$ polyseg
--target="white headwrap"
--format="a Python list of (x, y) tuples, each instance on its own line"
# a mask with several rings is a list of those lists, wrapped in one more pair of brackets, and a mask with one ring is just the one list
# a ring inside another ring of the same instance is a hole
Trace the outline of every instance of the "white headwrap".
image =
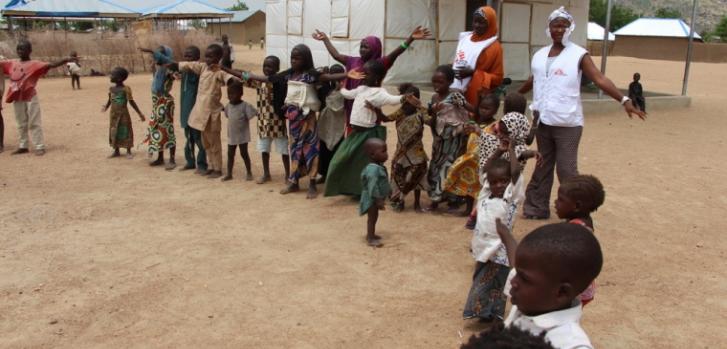
[[(570, 24), (570, 27), (566, 29), (562, 39), (562, 44), (567, 45), (570, 41), (569, 39), (572, 33), (575, 29), (575, 21), (572, 15), (566, 11), (562, 5), (561, 7), (552, 12), (549, 16), (548, 21), (548, 25), (555, 20), (560, 18), (568, 20)], [(546, 30), (546, 36), (552, 39), (549, 27)]]

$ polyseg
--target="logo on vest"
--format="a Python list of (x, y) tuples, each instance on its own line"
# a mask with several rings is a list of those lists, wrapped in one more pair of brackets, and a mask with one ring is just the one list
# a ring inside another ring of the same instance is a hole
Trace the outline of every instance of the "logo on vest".
[(553, 74), (553, 75), (558, 76), (567, 76), (567, 75), (563, 70), (559, 68), (560, 69), (555, 70)]

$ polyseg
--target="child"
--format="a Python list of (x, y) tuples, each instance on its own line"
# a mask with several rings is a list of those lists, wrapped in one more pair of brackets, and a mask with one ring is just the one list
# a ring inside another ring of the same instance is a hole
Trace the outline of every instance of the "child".
[(188, 122), (189, 127), (202, 132), (202, 141), (209, 163), (209, 169), (201, 174), (213, 179), (222, 177), (221, 123), (221, 112), (224, 108), (221, 102), (222, 94), (222, 89), (233, 76), (222, 70), (219, 63), (223, 55), (223, 48), (217, 44), (207, 46), (204, 57), (204, 63), (195, 61), (175, 62), (170, 57), (162, 60), (172, 69), (183, 72), (187, 71), (199, 75), (199, 87), (196, 100)]
[[(346, 125), (346, 121), (344, 105), (345, 100), (340, 90), (342, 86), (340, 82), (330, 82), (321, 86), (318, 90), (318, 96), (322, 103), (323, 108), (318, 121), (318, 129), (320, 140), (319, 169), (319, 173), (321, 177), (318, 181), (319, 184), (325, 182), (330, 162), (340, 143), (345, 131)], [(340, 64), (334, 64), (328, 70), (329, 73), (338, 74), (346, 71)]]
[(429, 166), (428, 178), (429, 184), (429, 195), (431, 202), (430, 210), (436, 210), (440, 202), (446, 200), (450, 201), (450, 209), (455, 205), (453, 198), (445, 197), (444, 186), (448, 172), (455, 160), (464, 153), (465, 145), (464, 126), (469, 119), (468, 111), (474, 112), (473, 108), (466, 100), (464, 95), (458, 90), (449, 89), (454, 80), (454, 72), (451, 65), (440, 65), (436, 70), (431, 79), (434, 94), (430, 103), (429, 112), (435, 119), (435, 125), (432, 129), (433, 140), (432, 151), (432, 159)]
[(582, 307), (578, 297), (599, 274), (604, 263), (600, 244), (593, 234), (580, 224), (561, 223), (545, 225), (536, 229), (525, 237), (518, 246), (508, 228), (500, 223), (497, 229), (508, 250), (515, 267), (515, 271), (510, 282), (511, 310), (505, 322), (505, 327), (516, 327), (536, 335), (545, 332), (545, 339), (555, 348), (593, 348), (587, 335), (579, 324), (582, 313)]
[[(506, 251), (497, 233), (495, 223), (498, 219), (505, 222), (511, 230), (517, 208), (524, 198), (525, 190), (524, 179), (520, 176), (521, 166), (516, 155), (515, 144), (506, 137), (502, 137), (498, 151), (492, 154), (486, 161), (484, 169), (488, 175), (479, 194), (477, 222), (471, 242), (472, 254), (476, 261), (473, 283), (463, 313), (463, 319), (478, 318), (483, 321), (490, 321), (503, 318), (505, 309), (506, 298), (503, 293), (510, 267)], [(509, 161), (502, 158), (502, 152), (507, 152)]]
[(640, 75), (638, 72), (633, 75), (633, 82), (629, 86), (629, 97), (633, 102), (634, 105), (642, 111), (645, 112), (645, 99), (643, 95), (643, 90), (642, 86), (639, 81), (640, 81)]
[[(335, 81), (342, 80), (348, 76), (344, 73), (338, 74), (329, 74), (321, 73), (315, 70), (311, 51), (307, 45), (299, 44), (292, 48), (290, 62), (291, 68), (277, 75), (263, 76), (222, 68), (227, 72), (243, 79), (243, 81), (254, 80), (262, 82), (280, 82), (287, 83), (287, 93), (283, 108), (289, 124), (289, 143), (291, 163), (295, 166), (289, 178), (287, 187), (279, 192), (283, 195), (299, 191), (299, 182), (300, 178), (307, 175), (310, 179), (307, 196), (308, 200), (317, 197), (316, 178), (318, 166), (319, 142), (315, 112), (319, 110), (320, 102), (316, 96), (314, 85), (319, 82)], [(351, 78), (361, 78), (361, 74), (349, 72)]]
[(233, 46), (229, 44), (229, 37), (224, 33), (221, 37), (223, 51), (223, 55), (220, 64), (227, 68), (232, 68), (235, 59), (234, 55)]
[[(589, 175), (577, 175), (564, 181), (559, 188), (557, 198), (555, 202), (555, 207), (558, 217), (566, 220), (570, 223), (582, 225), (592, 232), (594, 231), (594, 225), (590, 214), (598, 209), (603, 203), (605, 199), (605, 193), (602, 184), (596, 177)], [(589, 286), (579, 297), (582, 304), (584, 306), (591, 302), (595, 295), (595, 281), (589, 285)]]
[[(202, 142), (202, 136), (200, 131), (190, 127), (188, 123), (190, 115), (194, 107), (196, 101), (199, 84), (199, 75), (189, 70), (185, 70), (176, 76), (181, 80), (180, 89), (180, 126), (183, 128), (186, 141), (184, 149), (186, 164), (181, 169), (181, 171), (196, 169), (196, 174), (202, 174), (207, 172), (207, 166), (206, 154)], [(196, 46), (190, 46), (185, 49), (183, 57), (185, 61), (191, 62), (195, 62), (199, 61), (201, 56), (200, 49)], [(197, 154), (195, 158), (195, 146), (197, 150)]]
[[(286, 181), (290, 174), (290, 163), (286, 125), (286, 120), (283, 109), (286, 91), (286, 85), (284, 81), (266, 82), (247, 80), (244, 86), (257, 89), (257, 108), (259, 112), (257, 121), (258, 137), (257, 150), (262, 154), (263, 174), (255, 183), (262, 184), (271, 180), (269, 164), (271, 150), (274, 143), (277, 152), (282, 155), (282, 161), (284, 168)], [(263, 74), (268, 77), (276, 75), (280, 69), (280, 59), (275, 56), (267, 56), (263, 62)]]
[(76, 51), (72, 51), (69, 56), (77, 61), (68, 62), (66, 65), (67, 70), (71, 77), (72, 89), (76, 90), (76, 85), (79, 90), (81, 89), (80, 84), (80, 77), (81, 67), (79, 63), (77, 62), (78, 58)]
[(174, 76), (173, 72), (164, 65), (173, 57), (173, 50), (167, 46), (161, 46), (155, 51), (148, 49), (139, 49), (143, 52), (152, 53), (156, 65), (152, 83), (152, 112), (148, 128), (147, 138), (144, 142), (148, 144), (148, 151), (151, 157), (154, 152), (158, 153), (158, 159), (148, 164), (151, 166), (159, 166), (164, 165), (164, 150), (169, 148), (169, 163), (165, 166), (166, 170), (173, 170), (176, 166), (175, 156), (176, 146), (176, 140), (174, 132), (173, 118), (174, 114), (174, 99), (170, 92), (173, 86)]
[(376, 247), (384, 246), (381, 242), (381, 237), (375, 234), (376, 223), (378, 219), (379, 211), (385, 209), (384, 201), (389, 196), (391, 189), (389, 185), (387, 172), (384, 163), (388, 158), (386, 141), (376, 138), (370, 138), (364, 142), (364, 151), (371, 162), (365, 167), (360, 176), (362, 187), (359, 212), (360, 215), (368, 214), (366, 240), (369, 246)]
[[(496, 121), (494, 117), (499, 108), (500, 100), (498, 96), (494, 94), (489, 94), (481, 97), (476, 112), (475, 121), (468, 123), (465, 127), (465, 132), (469, 134), (466, 152), (453, 163), (448, 173), (444, 188), (446, 192), (459, 197), (464, 197), (466, 204), (466, 209), (461, 215), (470, 215), (474, 207), (474, 202), (477, 198), (481, 187), (479, 177), (479, 140), (481, 132), (492, 133), (491, 129)], [(473, 218), (471, 224), (475, 224)]]
[[(425, 125), (432, 125), (433, 119), (427, 112), (426, 108), (405, 102), (400, 109), (389, 115), (380, 114), (380, 120), (396, 122), (397, 138), (397, 147), (392, 160), (392, 174), (391, 185), (394, 189), (391, 198), (391, 204), (395, 211), (402, 211), (404, 207), (404, 199), (410, 191), (414, 190), (414, 212), (423, 212), (420, 202), (421, 190), (428, 190), (427, 176), (427, 164), (428, 160), (422, 140)], [(404, 83), (399, 86), (399, 93), (412, 95), (418, 99), (420, 95), (420, 90), (412, 84)]]
[(472, 335), (467, 343), (461, 345), (460, 349), (554, 349), (545, 339), (545, 333), (535, 335), (515, 327), (506, 328), (503, 324), (499, 323), (492, 326), (479, 334), (479, 337)]
[(115, 150), (109, 158), (120, 157), (120, 148), (126, 148), (128, 160), (134, 157), (131, 152), (134, 143), (133, 138), (133, 128), (127, 104), (131, 105), (139, 116), (141, 121), (144, 122), (145, 118), (133, 98), (130, 87), (124, 85), (124, 81), (128, 78), (128, 71), (121, 67), (115, 67), (110, 74), (110, 81), (116, 85), (110, 87), (109, 91), (107, 104), (103, 108), (104, 112), (111, 107), (110, 117), (109, 138), (110, 146)]
[(226, 181), (232, 180), (232, 172), (234, 163), (235, 153), (239, 144), (241, 156), (245, 164), (246, 170), (246, 180), (250, 182), (253, 178), (248, 150), (248, 145), (250, 138), (249, 120), (257, 115), (258, 111), (251, 105), (241, 99), (243, 94), (243, 86), (240, 81), (232, 80), (228, 82), (227, 91), (229, 101), (224, 110), (225, 114), (228, 119), (228, 142), (227, 175), (221, 180)]
[[(368, 160), (361, 147), (370, 138), (386, 139), (386, 128), (378, 124), (376, 112), (367, 107), (367, 102), (374, 107), (379, 108), (385, 105), (392, 105), (401, 104), (407, 99), (407, 95), (392, 95), (380, 86), (387, 71), (384, 64), (377, 60), (370, 60), (364, 66), (365, 77), (363, 83), (354, 90), (342, 89), (341, 93), (345, 99), (354, 99), (350, 122), (353, 132), (344, 139), (332, 159), (329, 168), (325, 196), (346, 195), (357, 195), (361, 192), (360, 181), (357, 181), (357, 177), (366, 165)], [(411, 95), (412, 103), (417, 104), (418, 100)]]
[(28, 135), (29, 131), (36, 150), (34, 154), (41, 156), (45, 154), (45, 147), (41, 122), (41, 111), (35, 87), (39, 79), (51, 69), (61, 66), (78, 58), (68, 58), (50, 63), (31, 60), (32, 46), (30, 42), (23, 39), (18, 42), (16, 49), (19, 60), (10, 60), (0, 61), (0, 67), (5, 75), (9, 76), (10, 81), (5, 102), (13, 104), (18, 125), (19, 141), (19, 148), (10, 154), (12, 155), (28, 153)]

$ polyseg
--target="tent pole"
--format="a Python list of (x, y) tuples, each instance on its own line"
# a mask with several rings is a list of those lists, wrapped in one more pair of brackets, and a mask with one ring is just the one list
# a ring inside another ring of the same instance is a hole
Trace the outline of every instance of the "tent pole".
[(65, 28), (64, 33), (64, 41), (67, 49), (67, 35), (69, 27), (68, 26), (68, 22), (66, 17), (64, 17)]
[(692, 14), (690, 26), (690, 32), (689, 36), (687, 54), (684, 74), (682, 92), (682, 96), (687, 96), (687, 91), (690, 68), (692, 58), (693, 44), (694, 35), (695, 35), (697, 4), (697, 0), (694, 0), (693, 3)]
[[(610, 29), (611, 14), (612, 6), (612, 0), (607, 0), (607, 9), (602, 46), (601, 59), (601, 73), (605, 75), (606, 71), (607, 64), (608, 48), (608, 41)], [(598, 99), (603, 98), (603, 92), (600, 88), (598, 91)]]

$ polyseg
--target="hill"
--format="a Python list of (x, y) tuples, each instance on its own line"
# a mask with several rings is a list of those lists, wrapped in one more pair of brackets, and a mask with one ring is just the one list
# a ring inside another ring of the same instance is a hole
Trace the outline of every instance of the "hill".
[[(632, 9), (643, 16), (653, 16), (656, 11), (661, 8), (671, 8), (680, 12), (685, 22), (689, 23), (691, 18), (692, 1), (688, 0), (615, 0), (615, 3)], [(699, 33), (708, 30), (712, 31), (722, 17), (727, 15), (727, 0), (698, 0), (697, 24), (696, 29)]]

